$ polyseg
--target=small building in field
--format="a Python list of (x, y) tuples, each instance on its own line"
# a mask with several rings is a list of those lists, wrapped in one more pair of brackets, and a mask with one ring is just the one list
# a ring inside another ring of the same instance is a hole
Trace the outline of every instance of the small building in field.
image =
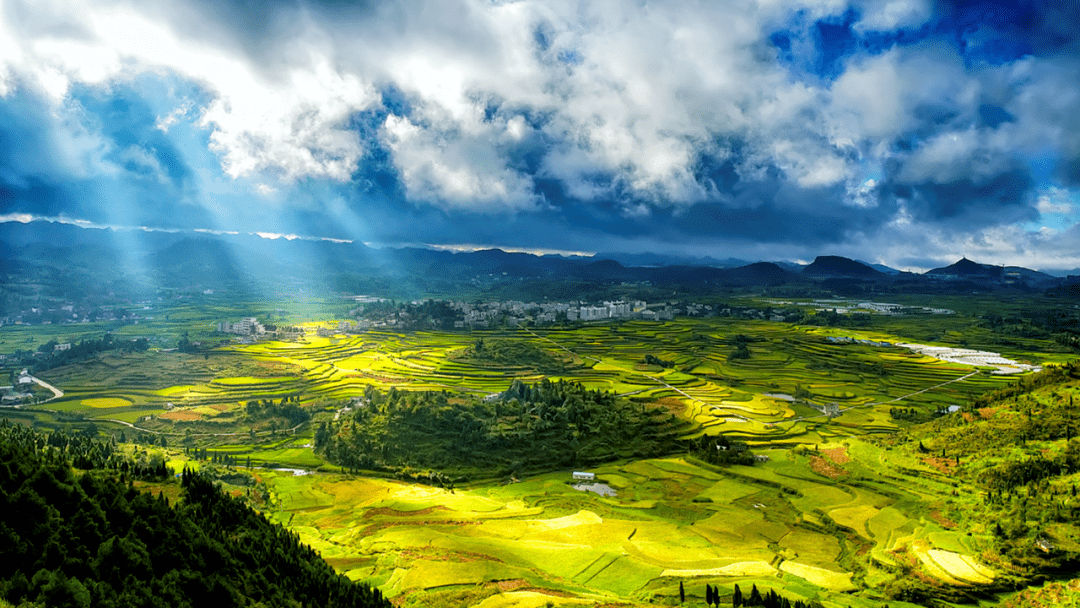
[(587, 481), (595, 481), (596, 474), (588, 472), (578, 472), (576, 471), (572, 473), (572, 477), (574, 480)]

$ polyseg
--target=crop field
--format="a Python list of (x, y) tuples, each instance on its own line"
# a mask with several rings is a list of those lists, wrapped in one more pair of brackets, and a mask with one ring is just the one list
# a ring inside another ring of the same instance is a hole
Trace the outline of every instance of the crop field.
[[(884, 587), (913, 573), (930, 584), (976, 587), (992, 584), (1001, 574), (981, 558), (991, 544), (989, 525), (965, 521), (965, 507), (980, 497), (952, 476), (948, 466), (924, 454), (891, 449), (871, 437), (889, 435), (902, 427), (890, 410), (901, 407), (926, 414), (969, 401), (1014, 379), (898, 348), (828, 341), (828, 336), (931, 343), (899, 322), (889, 331), (861, 332), (760, 321), (714, 318), (460, 333), (379, 331), (222, 346), (202, 353), (108, 351), (83, 362), (38, 373), (65, 394), (31, 410), (39, 423), (56, 427), (71, 419), (167, 437), (170, 446), (196, 439), (215, 454), (250, 462), (271, 492), (267, 514), (291, 528), (348, 577), (369, 582), (397, 601), (423, 605), (426, 595), (488, 588), (480, 606), (543, 606), (547, 604), (673, 602), (682, 581), (689, 597), (701, 599), (707, 582), (729, 597), (737, 583), (745, 594), (752, 585), (827, 606), (882, 606)], [(341, 474), (311, 451), (313, 425), (257, 430), (244, 417), (245, 403), (294, 399), (300, 406), (336, 406), (363, 395), (366, 388), (443, 391), (484, 396), (506, 390), (512, 381), (535, 382), (546, 379), (579, 383), (645, 404), (654, 403), (691, 422), (686, 438), (721, 435), (746, 442), (763, 461), (720, 469), (685, 455), (604, 464), (590, 469), (617, 494), (606, 497), (572, 488), (569, 470), (516, 480), (474, 479), (453, 490)], [(543, 363), (486, 360), (470, 348), (480, 341), (522, 343), (543, 354)], [(3, 349), (38, 337), (0, 327)], [(294, 476), (275, 467), (316, 471)], [(741, 343), (749, 356), (734, 356)]]
[[(729, 594), (737, 583), (743, 588), (776, 589), (789, 597), (821, 601), (825, 606), (880, 605), (874, 587), (898, 575), (887, 567), (910, 556), (916, 569), (947, 584), (981, 585), (993, 581), (994, 571), (978, 558), (990, 540), (946, 529), (935, 523), (921, 503), (898, 499), (907, 483), (922, 476), (929, 467), (901, 459), (894, 468), (886, 450), (854, 439), (843, 466), (863, 477), (857, 488), (808, 472), (813, 450), (770, 450), (770, 461), (757, 466), (717, 469), (688, 458), (670, 458), (614, 463), (593, 468), (598, 480), (619, 486), (617, 496), (605, 497), (571, 488), (569, 471), (538, 476), (508, 485), (481, 484), (451, 491), (375, 479), (326, 474), (305, 475), (261, 474), (275, 491), (275, 517), (288, 525), (352, 579), (369, 581), (400, 602), (444, 589), (515, 581), (528, 592), (552, 599), (566, 596), (597, 601), (668, 602), (677, 596), (680, 579), (690, 594), (701, 595), (706, 582)], [(933, 494), (943, 501), (953, 486), (943, 486)], [(820, 452), (847, 447), (827, 444)], [(961, 535), (965, 549), (955, 551)]]
[[(940, 361), (905, 349), (829, 342), (825, 337), (838, 334), (837, 330), (721, 318), (595, 325), (569, 329), (482, 331), (469, 333), (421, 332), (402, 334), (376, 331), (331, 337), (305, 336), (295, 341), (225, 346), (203, 356), (176, 353), (104, 353), (85, 363), (50, 370), (41, 377), (64, 390), (64, 397), (48, 404), (54, 410), (80, 413), (91, 419), (133, 421), (132, 411), (148, 412), (172, 423), (214, 422), (224, 426), (247, 401), (299, 396), (303, 405), (358, 397), (368, 387), (492, 394), (506, 389), (513, 378), (532, 383), (545, 378), (575, 382), (644, 402), (661, 402), (697, 424), (698, 434), (724, 434), (758, 444), (779, 442), (817, 444), (843, 437), (892, 432), (897, 428), (888, 411), (893, 407), (932, 409), (965, 403), (973, 396), (1008, 380), (991, 374), (972, 374), (974, 367)], [(495, 363), (461, 355), (478, 339), (512, 341), (530, 345), (550, 359), (543, 371), (527, 364)], [(747, 341), (750, 358), (732, 358), (735, 335)], [(647, 353), (671, 362), (671, 367), (641, 364)], [(899, 337), (877, 333), (855, 336), (895, 342)], [(837, 415), (827, 418), (822, 412), (826, 404), (836, 404)], [(178, 436), (184, 429), (155, 428)]]

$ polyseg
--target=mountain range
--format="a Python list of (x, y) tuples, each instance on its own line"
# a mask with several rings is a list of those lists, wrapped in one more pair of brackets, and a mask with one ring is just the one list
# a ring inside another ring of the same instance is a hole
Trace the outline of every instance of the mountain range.
[(278, 285), (320, 285), (341, 291), (363, 290), (365, 282), (357, 277), (412, 286), (418, 295), (446, 291), (456, 285), (471, 285), (481, 290), (506, 281), (589, 284), (645, 284), (664, 289), (703, 291), (719, 288), (815, 287), (836, 292), (970, 291), (974, 289), (1012, 289), (1042, 291), (1080, 283), (1080, 276), (1059, 277), (1027, 268), (981, 264), (967, 259), (922, 273), (912, 273), (838, 256), (822, 255), (806, 266), (790, 262), (748, 262), (731, 258), (691, 258), (653, 254), (599, 254), (592, 256), (539, 255), (494, 249), (460, 252), (414, 247), (376, 249), (357, 243), (262, 237), (245, 234), (201, 234), (82, 228), (57, 222), (0, 223), (0, 272), (7, 286), (65, 276), (68, 282), (122, 283), (173, 288), (220, 288), (268, 279)]

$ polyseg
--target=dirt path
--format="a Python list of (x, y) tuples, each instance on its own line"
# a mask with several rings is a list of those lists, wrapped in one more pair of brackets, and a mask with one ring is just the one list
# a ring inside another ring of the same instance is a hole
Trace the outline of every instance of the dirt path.
[[(133, 429), (138, 431), (157, 435), (178, 436), (188, 436), (184, 433), (159, 431), (140, 427), (128, 422), (118, 419), (100, 418), (96, 420), (106, 421), (116, 423)], [(193, 433), (189, 435), (192, 437), (223, 437), (250, 436), (251, 432), (236, 432), (234, 433)], [(293, 433), (307, 423), (301, 423), (289, 429), (284, 429), (277, 431), (260, 431), (255, 433), (255, 436), (260, 436), (269, 435), (273, 432), (288, 433)]]
[[(893, 399), (868, 403), (859, 405), (855, 405), (845, 408), (839, 409), (840, 413), (854, 409), (899, 402), (910, 397), (931, 391), (955, 382), (963, 381), (979, 373), (980, 371), (976, 370), (965, 375), (945, 382), (916, 391), (907, 394)], [(825, 413), (813, 416), (799, 417), (785, 422), (795, 422), (823, 417)]]
[(52, 397), (40, 403), (46, 403), (63, 397), (64, 395), (63, 391), (52, 385), (34, 376), (30, 376), (33, 382), (44, 388), (53, 392), (53, 397)]

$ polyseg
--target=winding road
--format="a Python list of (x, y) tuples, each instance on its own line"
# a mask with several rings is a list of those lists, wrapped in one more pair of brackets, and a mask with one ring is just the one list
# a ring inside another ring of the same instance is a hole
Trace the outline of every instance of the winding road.
[(64, 395), (63, 391), (52, 385), (34, 376), (30, 376), (32, 381), (42, 387), (53, 392), (53, 397), (52, 397), (40, 403), (46, 403), (63, 397)]

